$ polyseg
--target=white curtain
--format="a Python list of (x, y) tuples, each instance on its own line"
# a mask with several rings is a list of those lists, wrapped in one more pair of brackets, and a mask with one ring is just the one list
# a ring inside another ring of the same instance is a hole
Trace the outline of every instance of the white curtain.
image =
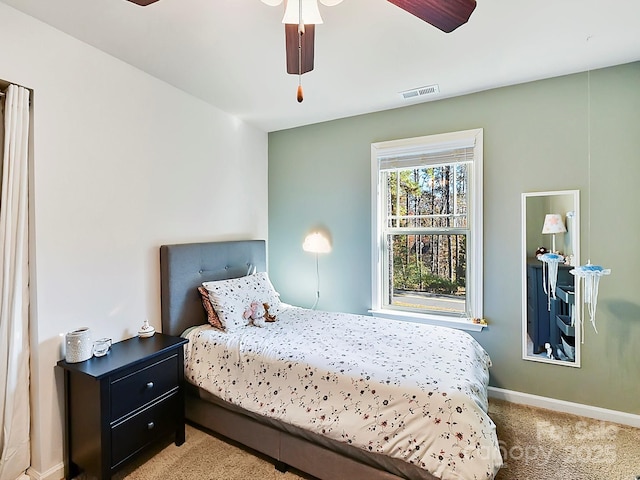
[(29, 298), (28, 255), (28, 148), (29, 126), (29, 90), (10, 84), (3, 101), (4, 121), (4, 144), (2, 162), (2, 178), (0, 202), (0, 426), (0, 480), (12, 480), (22, 476), (30, 464), (29, 349), (29, 324), (28, 320)]

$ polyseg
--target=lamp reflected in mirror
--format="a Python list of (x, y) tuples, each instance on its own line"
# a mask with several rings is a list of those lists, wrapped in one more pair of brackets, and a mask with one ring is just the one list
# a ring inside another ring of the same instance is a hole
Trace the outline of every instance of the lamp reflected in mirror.
[(545, 293), (547, 294), (549, 307), (550, 309), (551, 299), (556, 299), (556, 288), (557, 282), (558, 266), (565, 263), (565, 257), (557, 252), (556, 245), (556, 234), (563, 233), (567, 231), (562, 215), (558, 213), (546, 214), (541, 234), (552, 234), (552, 245), (551, 252), (547, 252), (542, 254), (536, 255), (538, 259), (543, 263), (543, 287)]
[(567, 366), (580, 367), (580, 329), (575, 327), (579, 324), (579, 293), (575, 287), (575, 278), (570, 272), (579, 262), (580, 229), (579, 220), (579, 190), (567, 190), (563, 191), (522, 193), (522, 350), (524, 359)]
[(545, 218), (542, 231), (542, 234), (552, 234), (552, 253), (557, 253), (556, 246), (556, 234), (560, 233), (564, 233), (567, 231), (562, 216), (558, 213), (545, 214)]

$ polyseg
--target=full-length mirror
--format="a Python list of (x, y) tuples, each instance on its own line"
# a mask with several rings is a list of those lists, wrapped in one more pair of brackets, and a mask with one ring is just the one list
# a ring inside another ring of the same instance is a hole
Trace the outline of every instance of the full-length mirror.
[(580, 240), (579, 190), (567, 190), (563, 191), (522, 193), (522, 309), (523, 359), (576, 367), (580, 367), (580, 346), (581, 342), (578, 316), (581, 312), (575, 306), (580, 304), (575, 279), (569, 270), (580, 264), (579, 246)]

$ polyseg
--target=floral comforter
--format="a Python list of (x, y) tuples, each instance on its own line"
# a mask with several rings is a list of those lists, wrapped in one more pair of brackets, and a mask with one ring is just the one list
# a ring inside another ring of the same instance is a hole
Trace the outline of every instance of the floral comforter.
[(279, 313), (277, 321), (263, 327), (245, 326), (225, 333), (208, 326), (200, 326), (185, 334), (190, 341), (185, 347), (185, 376), (190, 382), (231, 403), (264, 416), (277, 419), (365, 450), (398, 458), (427, 470), (438, 479), (493, 479), (502, 462), (494, 424), (487, 414), (488, 355), (471, 336), (458, 330), (341, 313), (323, 312), (289, 306)]

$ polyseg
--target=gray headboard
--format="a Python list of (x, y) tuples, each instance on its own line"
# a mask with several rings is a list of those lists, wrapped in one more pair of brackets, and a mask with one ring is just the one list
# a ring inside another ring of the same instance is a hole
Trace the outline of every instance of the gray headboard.
[(247, 240), (243, 241), (232, 241), (166, 245), (160, 246), (161, 302), (162, 333), (179, 336), (189, 326), (206, 323), (206, 317), (197, 288), (204, 281), (219, 280), (244, 276), (254, 265), (257, 271), (266, 271), (266, 245), (264, 240)]

